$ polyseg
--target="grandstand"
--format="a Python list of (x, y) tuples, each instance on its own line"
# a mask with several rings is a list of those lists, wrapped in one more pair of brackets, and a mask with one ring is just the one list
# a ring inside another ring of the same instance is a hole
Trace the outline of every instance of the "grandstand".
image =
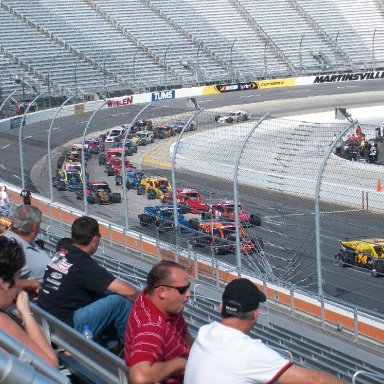
[[(355, 71), (371, 71), (384, 69), (383, 29), (384, 6), (381, 0), (367, 0), (364, 4), (364, 24), (352, 4), (356, 1), (268, 0), (261, 3), (248, 0), (125, 0), (62, 0), (0, 0), (0, 105), (8, 96), (13, 103), (32, 99), (39, 94), (46, 99), (80, 95), (89, 99), (136, 93), (143, 91), (276, 78)], [(294, 307), (271, 299), (262, 314), (259, 324), (252, 333), (299, 365), (328, 371), (351, 383), (378, 384), (384, 381), (382, 342), (360, 335), (357, 323), (361, 313), (355, 312), (354, 329), (347, 329), (341, 324), (296, 312)], [(78, 333), (33, 305), (32, 310), (46, 335), (57, 348), (63, 366), (75, 383), (128, 383), (127, 369), (123, 360), (92, 342), (85, 341)], [(276, 175), (289, 169), (292, 175), (302, 174), (301, 164), (292, 166), (294, 156), (308, 158), (318, 163), (334, 133), (319, 129), (319, 123), (294, 122), (295, 135), (306, 138), (292, 147), (291, 133), (283, 132), (274, 151), (265, 151), (266, 168), (261, 171), (269, 174), (268, 183), (281, 190), (288, 189), (293, 185), (282, 186)], [(141, 288), (150, 266), (160, 258), (174, 253), (156, 240), (157, 255), (143, 255), (143, 250), (127, 248), (128, 237), (124, 230), (124, 246), (116, 241), (112, 231), (102, 245), (102, 253), (95, 255), (96, 260), (116, 275)], [(194, 273), (194, 295), (184, 313), (194, 336), (201, 325), (218, 319), (218, 301), (225, 281), (221, 280), (220, 270), (216, 268), (214, 276)], [(65, 377), (47, 374), (44, 367), (32, 364), (24, 355), (25, 351), (0, 333), (0, 347), (11, 346), (10, 352), (16, 359), (0, 354), (0, 377), (5, 366), (8, 376), (0, 379), (0, 383), (18, 382), (22, 376), (27, 384), (69, 382)], [(58, 237), (67, 235), (63, 219), (56, 228), (50, 216), (44, 232), (47, 245), (53, 249)], [(336, 158), (333, 164), (347, 170), (338, 172), (347, 178), (363, 165), (343, 164)], [(380, 170), (364, 164), (364, 171), (369, 168), (375, 182), (380, 176)], [(221, 156), (212, 151), (206, 157), (216, 164)], [(184, 140), (184, 150), (196, 146), (196, 142)], [(75, 214), (73, 210), (60, 214), (61, 219)], [(313, 169), (307, 169), (306, 180), (313, 176)], [(142, 241), (141, 233), (134, 241)], [(375, 201), (373, 197), (369, 203), (374, 207)], [(253, 159), (245, 158), (248, 165)], [(35, 204), (43, 205), (37, 198)]]
[[(364, 22), (361, 23), (360, 3), (340, 0), (316, 2), (309, 0), (267, 0), (261, 4), (248, 0), (218, 0), (212, 3), (201, 0), (178, 1), (174, 0), (138, 0), (124, 1), (74, 0), (56, 1), (1, 0), (0, 5), (0, 39), (1, 95), (3, 99), (16, 90), (14, 98), (18, 100), (38, 94), (57, 96), (75, 94), (85, 95), (89, 98), (96, 98), (102, 95), (136, 93), (140, 91), (237, 81), (246, 82), (269, 78), (352, 71), (373, 71), (382, 68), (384, 63), (383, 5), (381, 1), (369, 0), (364, 3)], [(13, 79), (16, 75), (25, 80), (22, 91)]]

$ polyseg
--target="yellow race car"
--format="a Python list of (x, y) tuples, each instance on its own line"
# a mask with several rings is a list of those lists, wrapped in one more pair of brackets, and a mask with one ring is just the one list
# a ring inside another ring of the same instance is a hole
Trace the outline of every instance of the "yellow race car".
[(167, 193), (172, 192), (172, 188), (170, 183), (168, 179), (164, 177), (157, 176), (148, 177), (142, 178), (139, 186), (140, 194), (146, 194), (148, 199), (158, 199), (163, 200), (166, 194)]
[(372, 238), (374, 239), (366, 239), (346, 241), (341, 243), (340, 251), (335, 256), (339, 265), (343, 267), (352, 266), (356, 266), (369, 269), (372, 276), (376, 277), (384, 273), (384, 239)]

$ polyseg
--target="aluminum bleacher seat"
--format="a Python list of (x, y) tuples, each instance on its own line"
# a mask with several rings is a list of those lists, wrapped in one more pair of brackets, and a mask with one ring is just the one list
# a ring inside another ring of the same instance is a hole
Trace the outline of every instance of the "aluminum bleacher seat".
[(128, 384), (128, 369), (123, 360), (91, 340), (87, 340), (78, 332), (40, 308), (31, 303), (31, 309), (36, 320), (42, 329), (45, 335), (54, 345), (63, 350), (59, 355), (59, 359), (68, 369), (73, 375), (81, 378), (83, 382), (99, 384)]
[(66, 384), (70, 383), (69, 378), (65, 376), (55, 369), (50, 366), (37, 356), (30, 350), (21, 344), (15, 339), (2, 330), (0, 330), (0, 348), (8, 353), (8, 356), (0, 352), (0, 383), (9, 384), (23, 383), (24, 384), (49, 384), (53, 383), (62, 384)]

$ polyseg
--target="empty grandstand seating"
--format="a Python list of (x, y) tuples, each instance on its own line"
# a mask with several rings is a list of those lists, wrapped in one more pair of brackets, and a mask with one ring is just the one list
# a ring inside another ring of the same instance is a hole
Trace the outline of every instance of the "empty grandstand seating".
[(15, 88), (7, 73), (24, 73), (46, 91), (47, 84), (58, 93), (79, 89), (84, 93), (138, 90), (158, 87), (183, 86), (232, 80), (246, 81), (269, 77), (282, 77), (336, 71), (380, 69), (384, 64), (382, 3), (371, 0), (364, 2), (364, 20), (361, 16), (361, 7), (354, 7), (346, 0), (315, 2), (308, 0), (269, 0), (259, 3), (248, 0), (220, 0), (213, 2), (201, 0), (189, 0), (181, 2), (174, 0), (137, 0), (126, 2), (115, 0), (68, 0), (61, 2), (52, 1), (2, 0), (0, 6), (2, 61), (7, 63), (7, 71), (2, 74), (2, 94), (7, 95)]

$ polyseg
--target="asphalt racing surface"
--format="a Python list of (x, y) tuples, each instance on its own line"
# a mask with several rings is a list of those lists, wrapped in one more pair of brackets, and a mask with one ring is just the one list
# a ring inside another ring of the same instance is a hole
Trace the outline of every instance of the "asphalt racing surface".
[[(255, 197), (242, 200), (248, 211), (260, 214), (262, 218), (262, 226), (255, 228), (255, 236), (263, 239), (268, 262), (272, 265), (275, 275), (300, 287), (316, 292), (314, 213), (313, 201), (271, 191), (253, 189), (242, 195)], [(335, 265), (334, 256), (342, 239), (357, 237), (383, 237), (383, 216), (367, 211), (352, 212), (344, 207), (322, 205), (322, 219), (327, 223), (322, 226), (322, 272), (324, 293), (346, 303), (369, 308), (374, 312), (384, 312), (384, 277), (372, 278), (367, 271), (350, 268), (341, 268)], [(349, 108), (383, 104), (384, 81), (368, 81), (343, 84), (323, 85), (230, 93), (213, 96), (198, 97), (198, 102), (205, 109), (220, 111), (235, 109), (243, 109), (256, 116), (270, 111), (272, 116), (277, 117), (333, 110), (336, 106)], [(23, 141), (24, 172), (27, 187), (35, 193), (39, 192), (48, 198), (47, 135), (50, 121), (25, 126), (22, 133)], [(0, 165), (1, 179), (20, 187), (20, 167), (18, 137), (18, 128), (0, 134), (1, 139)], [(57, 148), (52, 152), (60, 153), (61, 147), (71, 140), (81, 137), (91, 113), (80, 116), (73, 116), (57, 119), (51, 138), (51, 148)], [(142, 107), (133, 105), (100, 111), (90, 126), (88, 133), (97, 132), (122, 124), (128, 124)], [(178, 187), (195, 187), (208, 199), (211, 193), (220, 194), (229, 186), (219, 178), (207, 178), (193, 174), (177, 172)], [(107, 206), (92, 206), (89, 212), (117, 224), (124, 225), (123, 204)], [(137, 215), (146, 204), (153, 205), (142, 196), (136, 196), (134, 191), (128, 191), (130, 229), (143, 231), (138, 222)], [(83, 202), (75, 199), (73, 193), (55, 191), (55, 200), (83, 210)], [(185, 100), (171, 100), (157, 103), (158, 116), (168, 116), (170, 108), (185, 107)], [(95, 156), (88, 164), (90, 179), (106, 177)], [(148, 165), (144, 170), (147, 175), (159, 174), (159, 168)], [(228, 263), (234, 263), (234, 255), (219, 256)], [(152, 149), (151, 145), (140, 149), (141, 155)], [(162, 169), (162, 175), (170, 177), (170, 169)], [(109, 185), (120, 192), (114, 185), (114, 178), (108, 178)], [(152, 228), (146, 228), (145, 232), (154, 236)], [(33, 185), (30, 176), (33, 167), (33, 174)], [(134, 154), (131, 162), (137, 161)], [(166, 140), (162, 144), (167, 147)]]

